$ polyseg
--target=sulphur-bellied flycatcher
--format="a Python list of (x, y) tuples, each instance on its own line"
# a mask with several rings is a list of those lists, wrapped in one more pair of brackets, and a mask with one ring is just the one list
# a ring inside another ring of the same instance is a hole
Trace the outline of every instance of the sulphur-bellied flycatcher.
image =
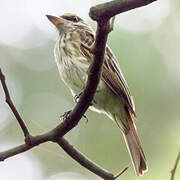
[[(135, 108), (134, 103), (126, 82), (116, 58), (108, 46), (107, 46), (105, 51), (104, 62), (102, 69), (102, 76), (98, 85), (92, 104), (89, 109), (99, 112), (104, 113), (116, 122), (118, 126), (121, 130), (131, 157), (132, 162), (137, 176), (142, 175), (147, 170), (146, 159), (139, 139), (136, 131), (136, 127), (134, 123), (135, 115)], [(47, 15), (48, 19), (54, 24), (58, 31), (59, 37), (55, 45), (54, 53), (56, 62), (59, 70), (60, 75), (62, 79), (69, 88), (73, 96), (78, 94), (82, 92), (86, 85), (88, 74), (88, 69), (93, 60), (93, 55), (90, 50), (93, 45), (95, 41), (95, 35), (93, 30), (79, 17), (73, 14), (68, 13), (58, 17)]]

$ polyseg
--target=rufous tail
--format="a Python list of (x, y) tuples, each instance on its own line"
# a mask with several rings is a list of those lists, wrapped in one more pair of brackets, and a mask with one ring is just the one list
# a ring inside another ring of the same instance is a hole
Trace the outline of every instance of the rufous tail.
[(130, 156), (135, 170), (137, 176), (141, 176), (146, 172), (148, 168), (147, 167), (146, 160), (141, 144), (140, 140), (137, 134), (136, 128), (134, 123), (131, 121), (130, 123), (129, 121), (130, 129), (125, 133), (123, 133), (126, 144), (129, 151)]

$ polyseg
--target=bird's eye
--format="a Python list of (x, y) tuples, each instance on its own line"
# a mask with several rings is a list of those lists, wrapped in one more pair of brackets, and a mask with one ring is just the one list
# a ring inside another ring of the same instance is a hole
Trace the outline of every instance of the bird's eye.
[(62, 15), (64, 16), (60, 16), (65, 19), (76, 23), (82, 20), (82, 19), (77, 16), (73, 15), (72, 16)]
[(71, 15), (70, 20), (74, 22), (78, 22), (79, 20), (77, 16), (72, 16)]

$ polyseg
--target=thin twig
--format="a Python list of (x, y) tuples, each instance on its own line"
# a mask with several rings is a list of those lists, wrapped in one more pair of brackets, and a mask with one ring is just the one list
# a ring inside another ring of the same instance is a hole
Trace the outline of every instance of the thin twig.
[[(63, 139), (61, 138), (57, 143), (62, 147), (64, 151), (76, 161), (83, 166), (92, 172), (101, 177), (104, 179), (110, 180), (114, 180), (115, 179), (113, 174), (104, 169), (96, 164), (90, 160), (84, 155), (80, 152), (78, 151), (63, 138)], [(78, 153), (78, 157), (77, 155)]]
[(9, 92), (5, 81), (5, 77), (2, 72), (0, 67), (0, 78), (5, 95), (6, 101), (6, 102), (9, 106), (17, 120), (22, 130), (25, 137), (25, 138), (29, 136), (29, 132), (25, 124), (17, 110), (13, 103), (9, 94)]
[(173, 169), (171, 171), (171, 180), (174, 180), (176, 170), (180, 159), (180, 150), (179, 152), (175, 162)]
[(115, 179), (119, 178), (124, 172), (126, 172), (129, 167), (130, 166), (126, 166), (121, 172), (117, 174), (114, 178)]

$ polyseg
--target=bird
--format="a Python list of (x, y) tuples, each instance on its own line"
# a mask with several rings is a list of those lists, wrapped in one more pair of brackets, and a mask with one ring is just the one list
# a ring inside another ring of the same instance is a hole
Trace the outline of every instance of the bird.
[[(145, 155), (139, 138), (137, 133), (136, 126), (134, 121), (136, 117), (135, 111), (135, 107), (133, 99), (125, 79), (119, 65), (117, 59), (108, 45), (106, 45), (104, 57), (104, 62), (102, 66), (102, 74), (93, 99), (90, 107), (89, 108), (94, 111), (105, 114), (117, 124), (121, 131), (123, 135), (135, 172), (136, 176), (142, 176), (148, 169)], [(86, 86), (88, 75), (88, 71), (89, 67), (93, 61), (93, 53), (91, 50), (95, 42), (95, 33), (91, 27), (82, 19), (78, 16), (74, 14), (70, 13), (66, 13), (60, 16), (46, 15), (50, 22), (55, 26), (58, 33), (58, 39), (55, 44), (54, 51), (54, 55), (61, 79), (67, 86), (70, 90), (73, 96), (75, 96), (83, 91)]]

